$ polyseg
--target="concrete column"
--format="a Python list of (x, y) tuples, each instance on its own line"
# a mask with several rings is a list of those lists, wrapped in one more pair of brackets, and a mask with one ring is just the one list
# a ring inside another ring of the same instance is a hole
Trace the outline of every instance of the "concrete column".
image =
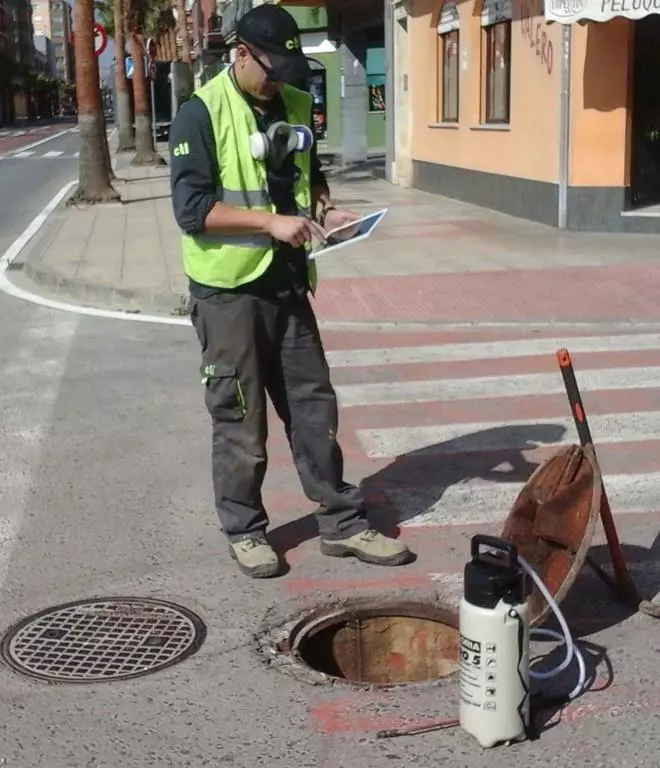
[(366, 42), (360, 32), (342, 34), (341, 53), (341, 91), (342, 129), (342, 162), (346, 164), (366, 161), (368, 156), (367, 151), (367, 126), (368, 94), (366, 74)]
[(406, 187), (412, 186), (412, 139), (410, 63), (410, 50), (408, 24), (409, 18), (409, 0), (395, 0), (393, 11), (393, 91), (392, 108), (396, 115), (396, 124), (394, 130), (394, 152), (393, 183)]
[(385, 94), (386, 104), (386, 155), (385, 178), (392, 184), (395, 180), (395, 139), (396, 123), (395, 110), (391, 107), (395, 102), (395, 86), (396, 70), (394, 62), (393, 13), (392, 0), (384, 0), (384, 31), (386, 58), (386, 90)]

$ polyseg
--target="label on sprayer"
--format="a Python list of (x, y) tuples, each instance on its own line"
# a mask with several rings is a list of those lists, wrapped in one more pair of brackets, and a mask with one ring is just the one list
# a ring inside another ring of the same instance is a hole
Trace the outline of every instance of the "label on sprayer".
[[(496, 671), (495, 643), (487, 643), (485, 649), (483, 643), (460, 635), (460, 677), (459, 682), (460, 696), (464, 703), (470, 706), (491, 711), (495, 710), (495, 702), (483, 701), (484, 692), (487, 698), (494, 698), (496, 693), (495, 687)], [(484, 686), (484, 675), (486, 679), (486, 686)], [(484, 651), (488, 654), (494, 655), (484, 655)]]

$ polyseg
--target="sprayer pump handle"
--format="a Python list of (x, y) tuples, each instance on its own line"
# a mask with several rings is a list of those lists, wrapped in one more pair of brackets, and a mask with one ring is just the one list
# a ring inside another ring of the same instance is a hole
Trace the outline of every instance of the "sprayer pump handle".
[(481, 552), (481, 546), (484, 546), (507, 555), (506, 569), (514, 569), (518, 567), (517, 549), (516, 545), (500, 538), (483, 534), (478, 534), (472, 537), (471, 544), (471, 554), (472, 560), (479, 560), (493, 564), (498, 564), (492, 554)]

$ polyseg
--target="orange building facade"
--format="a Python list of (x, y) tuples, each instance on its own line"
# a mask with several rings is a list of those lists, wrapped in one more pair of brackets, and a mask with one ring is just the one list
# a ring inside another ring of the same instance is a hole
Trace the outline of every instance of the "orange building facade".
[(386, 30), (391, 36), (389, 96), (393, 109), (389, 110), (388, 176), (391, 181), (571, 230), (611, 232), (660, 232), (660, 69), (660, 15), (650, 15), (639, 20), (617, 17), (598, 23), (586, 20), (569, 24), (546, 22), (544, 0), (385, 0)]

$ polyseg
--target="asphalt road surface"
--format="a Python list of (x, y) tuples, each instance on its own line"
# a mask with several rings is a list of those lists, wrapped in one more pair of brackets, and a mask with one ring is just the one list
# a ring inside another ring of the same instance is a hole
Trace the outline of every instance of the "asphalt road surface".
[[(309, 674), (273, 665), (261, 642), (303, 608), (362, 589), (382, 595), (440, 595), (447, 577), (461, 573), (472, 533), (496, 532), (501, 519), (479, 501), (483, 486), (461, 484), (468, 474), (478, 479), (539, 456), (537, 449), (513, 450), (520, 435), (475, 433), (474, 424), (512, 417), (521, 401), (526, 419), (535, 415), (530, 393), (493, 400), (466, 383), (492, 365), (488, 348), (459, 371), (448, 340), (420, 346), (389, 333), (324, 332), (344, 405), (342, 432), (352, 481), (369, 474), (387, 484), (387, 465), (397, 466), (393, 454), (418, 452), (421, 426), (455, 424), (441, 456), (421, 466), (404, 506), (421, 518), (434, 482), (441, 482), (449, 494), (428, 513), (428, 525), (404, 530), (420, 560), (398, 571), (320, 557), (313, 524), (296, 522), (314, 508), (302, 497), (279, 424), (272, 422), (271, 473), (266, 492), (279, 542), (287, 549), (292, 572), (269, 582), (250, 581), (230, 562), (214, 518), (209, 470), (210, 431), (200, 385), (198, 344), (190, 327), (90, 317), (45, 307), (0, 294), (0, 631), (38, 610), (85, 598), (126, 596), (165, 598), (198, 613), (209, 630), (199, 651), (173, 667), (131, 680), (85, 684), (53, 684), (27, 677), (0, 663), (0, 766), (9, 768), (212, 767), (217, 768), (382, 768), (393, 765), (501, 768), (515, 764), (529, 768), (657, 768), (660, 742), (660, 694), (657, 689), (660, 641), (655, 620), (627, 612), (596, 579), (583, 574), (564, 606), (573, 631), (588, 640), (588, 667), (597, 679), (593, 691), (551, 719), (539, 740), (485, 751), (458, 729), (380, 740), (376, 731), (456, 716), (457, 686), (423, 686), (387, 691), (315, 684)], [(635, 576), (647, 591), (659, 591), (657, 540), (660, 504), (654, 501), (656, 444), (649, 432), (645, 447), (626, 455), (618, 444), (605, 453), (609, 471), (640, 479), (618, 523)], [(74, 160), (54, 160), (46, 172), (28, 159), (0, 161), (0, 170), (42, 197), (23, 215), (16, 191), (13, 212), (25, 221), (46, 202), (45, 183), (56, 189), (71, 176)], [(103, 642), (89, 656), (89, 636), (79, 620), (79, 648), (67, 658), (48, 655), (49, 643), (59, 638), (44, 628), (33, 637), (34, 663), (58, 668), (118, 668), (128, 656), (106, 657)], [(602, 366), (651, 364), (659, 342), (631, 335), (632, 341), (591, 341), (611, 350), (597, 358)], [(456, 389), (441, 415), (415, 381), (425, 376), (465, 382), (464, 400)], [(512, 377), (524, 373), (529, 335), (506, 341)], [(157, 632), (141, 643), (127, 636), (126, 653), (164, 648)], [(514, 473), (510, 481), (489, 480), (490, 501), (523, 479)], [(412, 384), (394, 398), (372, 387), (387, 381)], [(53, 151), (70, 147), (70, 136), (52, 141)], [(546, 400), (540, 421), (555, 413)], [(573, 687), (575, 670), (571, 668), (563, 687)], [(450, 439), (464, 439), (463, 448), (450, 448)], [(41, 186), (27, 177), (44, 172)], [(608, 393), (595, 400), (605, 409)], [(637, 421), (640, 434), (649, 423)]]
[[(77, 177), (78, 166), (79, 136), (69, 123), (57, 127), (55, 136), (44, 141), (35, 134), (26, 133), (20, 137), (21, 144), (17, 144), (14, 136), (0, 137), (0, 253), (4, 252), (33, 219), (65, 184)], [(33, 147), (33, 141), (44, 142)], [(11, 138), (11, 148), (7, 148)], [(66, 130), (63, 135), (56, 135)]]

